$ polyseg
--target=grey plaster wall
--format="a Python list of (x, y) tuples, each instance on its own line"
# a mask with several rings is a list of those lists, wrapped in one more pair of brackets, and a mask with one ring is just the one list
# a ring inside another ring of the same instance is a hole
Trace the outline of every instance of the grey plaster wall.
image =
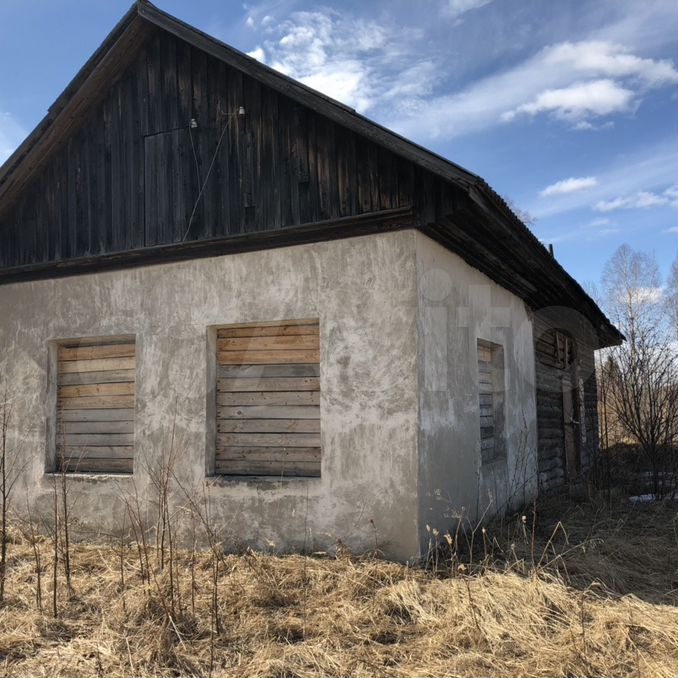
[[(460, 516), (468, 526), (479, 519), (530, 500), (537, 491), (535, 371), (531, 320), (524, 302), (423, 234), (416, 232), (416, 242), (418, 311), (419, 433), (419, 492), (421, 549), (425, 552), (430, 537), (425, 525), (443, 532), (454, 527)], [(504, 353), (505, 409), (503, 437), (506, 456), (489, 464), (481, 464), (478, 393), (477, 346), (478, 338), (501, 345)]]
[[(428, 544), (427, 524), (442, 531), (451, 528), (460, 514), (472, 521), (528, 499), (536, 492), (536, 438), (532, 325), (523, 302), (420, 232), (406, 231), (164, 265), (0, 287), (0, 385), (6, 384), (13, 403), (9, 445), (22, 456), (23, 474), (15, 489), (15, 505), (21, 509), (29, 502), (35, 514), (49, 514), (53, 479), (56, 344), (63, 339), (134, 334), (137, 348), (135, 469), (133, 476), (69, 475), (72, 514), (84, 535), (96, 536), (120, 530), (126, 498), (136, 493), (144, 504), (154, 496), (149, 470), (173, 449), (176, 476), (184, 489), (174, 488), (173, 501), (177, 529), (187, 529), (185, 493), (209, 500), (211, 515), (227, 548), (331, 549), (338, 539), (358, 551), (378, 545), (387, 556), (405, 560), (425, 554)], [(214, 327), (233, 323), (319, 317), (320, 321), (322, 477), (313, 479), (221, 478), (213, 476)], [(476, 338), (504, 346), (506, 458), (482, 467), (480, 455)]]
[[(13, 401), (10, 443), (26, 465), (15, 491), (16, 507), (25, 507), (27, 498), (36, 513), (48, 512), (52, 485), (53, 423), (55, 404), (55, 345), (62, 339), (127, 334), (136, 335), (137, 358), (135, 470), (133, 476), (69, 476), (73, 516), (90, 535), (117, 531), (125, 508), (122, 497), (136, 491), (143, 502), (153, 495), (148, 469), (172, 448), (177, 459), (175, 472), (183, 487), (200, 497), (206, 491), (214, 520), (227, 546), (328, 549), (339, 539), (355, 549), (373, 548), (375, 540), (388, 556), (405, 559), (419, 554), (417, 483), (418, 414), (415, 232), (401, 232), (121, 271), (4, 286), (0, 287), (0, 369)], [(212, 326), (234, 323), (313, 317), (321, 319), (321, 383), (322, 473), (319, 479), (222, 479), (209, 476), (213, 429), (209, 414), (214, 395)], [(180, 527), (185, 496), (175, 489), (175, 519)]]

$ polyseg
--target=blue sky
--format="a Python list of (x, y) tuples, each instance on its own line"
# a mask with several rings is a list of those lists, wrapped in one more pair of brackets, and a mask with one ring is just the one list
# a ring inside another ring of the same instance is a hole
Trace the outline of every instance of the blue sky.
[[(500, 193), (535, 218), (532, 229), (542, 241), (554, 243), (557, 258), (580, 282), (598, 281), (604, 263), (622, 242), (655, 254), (665, 275), (678, 251), (676, 188), (678, 181), (677, 49), (678, 4), (673, 0), (417, 0), (349, 0), (327, 4), (296, 0), (251, 2), (157, 0), (161, 8), (322, 91), (484, 177)], [(22, 140), (130, 5), (128, 0), (2, 0), (0, 7), (0, 162)]]

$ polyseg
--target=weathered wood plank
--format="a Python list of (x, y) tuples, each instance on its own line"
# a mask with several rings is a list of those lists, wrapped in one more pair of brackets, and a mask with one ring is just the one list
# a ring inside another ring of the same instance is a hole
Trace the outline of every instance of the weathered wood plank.
[(135, 343), (118, 343), (116, 344), (104, 344), (100, 345), (76, 347), (64, 346), (59, 347), (58, 354), (58, 359), (67, 361), (76, 360), (86, 360), (125, 357), (133, 357), (135, 354)]
[(112, 370), (100, 372), (60, 373), (58, 381), (60, 385), (97, 384), (123, 382), (134, 382), (136, 373), (134, 369), (126, 370)]
[(488, 390), (492, 390), (493, 382), (491, 374), (483, 373), (481, 372), (479, 375), (478, 381), (481, 387), (485, 387)]
[(281, 391), (277, 392), (241, 392), (217, 393), (217, 404), (225, 406), (252, 406), (275, 405), (283, 406), (300, 405), (320, 405), (320, 392), (316, 391)]
[(282, 448), (255, 446), (249, 447), (225, 447), (217, 451), (216, 458), (217, 462), (227, 461), (274, 462), (294, 462), (296, 461), (320, 463), (321, 457), (321, 451), (319, 447), (288, 447)]
[(492, 357), (492, 352), (491, 348), (484, 346), (479, 345), (477, 349), (478, 357), (479, 362), (491, 363)]
[(222, 379), (239, 378), (237, 379), (284, 378), (311, 377), (319, 377), (320, 373), (320, 368), (319, 364), (302, 364), (260, 365), (222, 365), (218, 366), (218, 377)]
[(215, 464), (215, 472), (219, 475), (275, 476), (284, 477), (320, 477), (320, 465), (316, 462), (292, 462), (282, 463), (278, 461), (265, 462), (237, 461), (221, 461)]
[(256, 378), (234, 379), (218, 379), (217, 384), (217, 390), (221, 392), (264, 391), (270, 392), (275, 391), (315, 391), (320, 389), (320, 382), (318, 377), (302, 377), (300, 378)]
[(222, 433), (287, 433), (292, 432), (315, 433), (320, 432), (320, 419), (229, 419), (227, 420), (219, 420), (217, 423), (217, 432)]
[(59, 422), (96, 422), (119, 421), (134, 421), (135, 415), (135, 410), (131, 408), (114, 408), (110, 409), (75, 409), (63, 410), (58, 413)]
[(84, 360), (60, 361), (58, 367), (58, 372), (63, 373), (92, 372), (114, 370), (116, 371), (121, 370), (135, 369), (136, 359), (133, 357), (121, 358), (100, 359)]
[(61, 398), (57, 398), (57, 406), (65, 410), (102, 409), (110, 408), (113, 409), (130, 409), (134, 407), (135, 401), (134, 396), (82, 396), (84, 397)]
[(134, 455), (134, 450), (133, 446), (96, 446), (70, 445), (59, 445), (57, 448), (57, 456), (83, 459), (87, 458), (92, 459), (131, 459)]
[(485, 405), (492, 406), (493, 404), (493, 393), (484, 393), (480, 392), (479, 395), (479, 401), (481, 407)]
[(217, 451), (223, 447), (234, 446), (247, 447), (251, 446), (272, 447), (320, 447), (320, 434), (296, 433), (217, 433)]
[(121, 458), (117, 459), (95, 459), (93, 458), (83, 459), (76, 457), (64, 457), (59, 460), (60, 465), (66, 473), (85, 473), (116, 474), (131, 474), (133, 471), (133, 458), (125, 459)]
[(128, 382), (118, 382), (116, 383), (90, 384), (84, 385), (67, 385), (59, 386), (57, 390), (57, 396), (60, 398), (65, 398), (85, 396), (124, 395), (134, 395), (135, 391), (135, 384)]
[(320, 359), (319, 350), (271, 350), (265, 351), (248, 350), (244, 351), (224, 351), (217, 354), (219, 364), (273, 364), (296, 363), (310, 363), (319, 362)]
[(293, 335), (291, 336), (247, 337), (239, 337), (218, 339), (218, 351), (272, 350), (302, 350), (304, 349), (319, 350), (319, 335)]
[(265, 419), (320, 419), (320, 408), (317, 406), (223, 406), (217, 409), (217, 419), (254, 419), (258, 418)]
[(253, 328), (276, 327), (302, 325), (318, 325), (318, 318), (306, 318), (304, 319), (286, 319), (267, 321), (259, 321), (244, 323), (239, 323), (218, 329), (218, 333), (227, 332), (234, 329)]
[(319, 335), (319, 327), (317, 323), (316, 324), (298, 325), (285, 324), (269, 326), (243, 326), (223, 328), (218, 329), (218, 338), (221, 339), (239, 337), (259, 337), (282, 336), (305, 335)]
[(88, 455), (90, 448), (100, 447), (113, 448), (129, 446), (134, 445), (134, 433), (113, 433), (97, 434), (93, 433), (77, 434), (64, 432), (57, 436), (57, 446), (64, 446), (88, 449)]
[(58, 427), (58, 431), (63, 433), (67, 440), (69, 435), (76, 434), (104, 434), (127, 433), (133, 433), (134, 429), (134, 420), (124, 420), (122, 421), (60, 421)]

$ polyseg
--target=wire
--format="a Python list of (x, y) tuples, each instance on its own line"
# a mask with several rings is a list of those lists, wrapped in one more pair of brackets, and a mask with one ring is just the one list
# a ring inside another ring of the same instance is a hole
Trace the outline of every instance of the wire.
[(189, 135), (195, 166), (197, 181), (197, 185), (200, 186), (201, 182), (199, 163), (192, 132), (192, 120), (188, 126)]
[(191, 225), (201, 199), (205, 189), (216, 160), (223, 138), (233, 118), (236, 117), (236, 114), (232, 114), (225, 123), (220, 135), (213, 155), (204, 180), (197, 197), (189, 219), (186, 231), (181, 241), (183, 244), (190, 231)]

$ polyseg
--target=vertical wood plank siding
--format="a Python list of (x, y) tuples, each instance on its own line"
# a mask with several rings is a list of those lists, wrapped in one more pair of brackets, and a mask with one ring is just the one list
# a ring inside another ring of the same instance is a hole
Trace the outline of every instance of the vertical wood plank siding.
[[(165, 32), (156, 33), (99, 104), (95, 105), (78, 131), (55, 154), (10, 210), (0, 215), (0, 269), (181, 242), (262, 231), (412, 205), (415, 177), (422, 173), (409, 162), (356, 135)], [(189, 230), (188, 221), (202, 186), (203, 192)], [(431, 183), (433, 179), (419, 176), (418, 183)], [(236, 115), (240, 106), (245, 107), (245, 117)]]
[(124, 339), (103, 341), (82, 340), (63, 344), (57, 348), (58, 369), (57, 384), (57, 470), (69, 472), (116, 473), (132, 473), (134, 452), (134, 417), (136, 360), (134, 339)]
[(229, 475), (320, 476), (320, 421), (319, 324), (316, 319), (232, 326), (217, 330), (217, 357), (218, 373), (216, 395), (217, 431), (215, 473)]

